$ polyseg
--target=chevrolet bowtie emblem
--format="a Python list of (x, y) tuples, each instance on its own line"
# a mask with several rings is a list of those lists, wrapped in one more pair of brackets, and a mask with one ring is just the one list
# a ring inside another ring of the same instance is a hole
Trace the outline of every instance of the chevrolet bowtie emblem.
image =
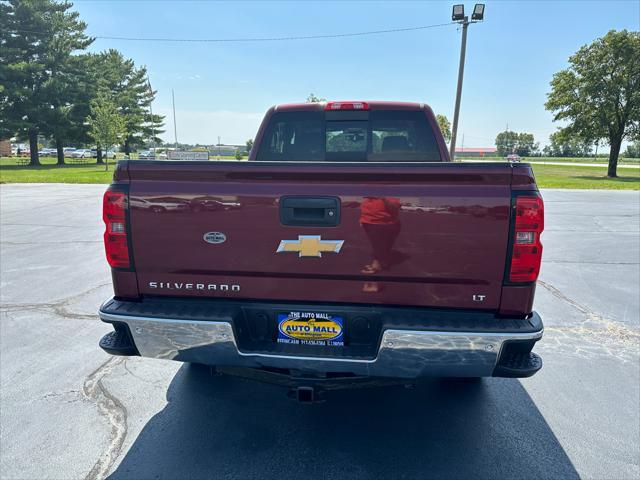
[(286, 252), (297, 252), (299, 257), (321, 257), (323, 252), (339, 253), (344, 241), (342, 240), (321, 240), (321, 236), (307, 235), (300, 235), (297, 240), (282, 240), (278, 246), (277, 253)]

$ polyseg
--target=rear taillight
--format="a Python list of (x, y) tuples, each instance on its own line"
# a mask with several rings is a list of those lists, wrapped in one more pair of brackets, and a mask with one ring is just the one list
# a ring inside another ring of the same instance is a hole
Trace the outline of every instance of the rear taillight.
[(369, 105), (365, 102), (328, 102), (326, 105), (325, 110), (369, 110)]
[(103, 200), (103, 218), (106, 227), (104, 235), (105, 250), (107, 259), (110, 266), (116, 268), (130, 268), (130, 260), (127, 237), (126, 211), (127, 207), (127, 195), (125, 192), (108, 190), (104, 195)]
[(516, 201), (515, 224), (513, 244), (513, 251), (511, 261), (509, 278), (511, 282), (533, 282), (537, 280), (539, 274), (542, 254), (542, 247), (540, 236), (544, 228), (544, 206), (541, 196), (517, 196)]

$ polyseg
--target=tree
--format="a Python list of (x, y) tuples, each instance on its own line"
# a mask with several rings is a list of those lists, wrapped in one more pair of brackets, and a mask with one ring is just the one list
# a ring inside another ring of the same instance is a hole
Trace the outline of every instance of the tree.
[(65, 82), (60, 85), (60, 89), (65, 91), (66, 102), (58, 105), (50, 113), (50, 119), (44, 133), (52, 137), (57, 153), (58, 165), (64, 164), (64, 146), (75, 143), (87, 143), (90, 139), (88, 128), (85, 120), (89, 113), (90, 103), (97, 93), (97, 89), (92, 72), (88, 64), (89, 55), (71, 56), (68, 62), (67, 69), (69, 73)]
[(31, 165), (39, 165), (37, 138), (40, 133), (49, 134), (52, 126), (64, 120), (66, 110), (71, 102), (69, 89), (73, 85), (74, 71), (71, 67), (73, 52), (84, 49), (94, 41), (85, 35), (86, 24), (78, 19), (78, 13), (69, 11), (73, 4), (67, 1), (57, 2), (50, 0), (10, 0), (0, 2), (0, 83), (4, 87), (0, 95), (0, 134), (4, 136), (16, 134), (21, 138), (28, 138), (31, 152)]
[(164, 132), (163, 127), (164, 117), (156, 114), (151, 114), (150, 106), (157, 92), (150, 88), (146, 67), (136, 68), (133, 60), (124, 58), (119, 51), (111, 49), (94, 56), (92, 60), (95, 81), (97, 86), (100, 90), (109, 92), (110, 97), (125, 121), (127, 134), (123, 141), (123, 147), (125, 154), (129, 154), (132, 148), (143, 144), (150, 140), (153, 144), (161, 141), (158, 135)]
[(640, 158), (640, 140), (636, 140), (635, 142), (627, 146), (626, 150), (623, 155), (627, 158)]
[(549, 138), (550, 144), (544, 148), (544, 153), (549, 156), (556, 157), (587, 157), (591, 152), (592, 144), (578, 137), (572, 135), (563, 129), (561, 129), (551, 134)]
[(238, 149), (237, 148), (234, 155), (236, 160), (242, 160), (242, 156), (243, 156), (242, 152), (239, 147)]
[(618, 158), (622, 143), (625, 138), (637, 138), (640, 134), (640, 56), (640, 32), (619, 31), (611, 30), (603, 37), (581, 48), (569, 58), (569, 68), (556, 73), (551, 82), (551, 89), (545, 107), (549, 110), (555, 112), (554, 120), (563, 120), (568, 122), (567, 130), (573, 134), (593, 143), (602, 139), (606, 140), (610, 146), (607, 176), (616, 178)]
[(307, 98), (306, 101), (308, 103), (315, 103), (326, 102), (326, 100), (325, 98), (317, 97), (314, 93), (310, 93)]
[(538, 151), (539, 144), (535, 142), (534, 135), (529, 133), (519, 133), (517, 138), (517, 142), (515, 148), (515, 153), (521, 156), (530, 156), (534, 154)]
[(451, 127), (450, 123), (448, 119), (445, 115), (439, 114), (436, 116), (437, 122), (442, 133), (447, 144), (451, 141)]
[[(91, 103), (90, 114), (87, 118), (87, 122), (90, 126), (89, 133), (98, 146), (107, 150), (120, 141), (126, 136), (126, 123), (115, 104), (106, 92), (99, 92), (95, 99)], [(108, 155), (105, 160), (105, 171), (108, 170)]]
[(248, 139), (246, 142), (246, 149), (248, 154), (250, 153), (253, 147), (254, 141), (253, 139)]
[(530, 156), (537, 152), (539, 144), (535, 142), (533, 134), (527, 133), (519, 133), (507, 130), (497, 135), (495, 142), (499, 156), (506, 156), (513, 153), (523, 156)]
[(507, 131), (500, 132), (495, 139), (495, 143), (497, 150), (498, 155), (504, 157), (515, 152), (515, 147), (517, 143), (518, 139), (518, 134), (512, 131), (506, 130)]

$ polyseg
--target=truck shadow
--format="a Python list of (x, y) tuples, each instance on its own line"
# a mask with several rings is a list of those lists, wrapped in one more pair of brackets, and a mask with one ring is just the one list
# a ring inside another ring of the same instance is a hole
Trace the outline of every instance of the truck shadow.
[(330, 392), (326, 403), (307, 405), (287, 399), (283, 388), (231, 377), (211, 377), (206, 370), (185, 365), (177, 372), (167, 392), (168, 405), (147, 423), (109, 479), (184, 478), (465, 478), (554, 478), (573, 479), (579, 476), (555, 436), (519, 381), (510, 379), (490, 379), (469, 383), (434, 379), (424, 382), (412, 390), (396, 387)]

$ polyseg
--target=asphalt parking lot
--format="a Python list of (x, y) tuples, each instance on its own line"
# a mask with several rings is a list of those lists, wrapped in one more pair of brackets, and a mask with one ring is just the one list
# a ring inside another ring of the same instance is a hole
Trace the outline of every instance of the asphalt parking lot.
[(546, 364), (541, 372), (528, 380), (488, 379), (471, 385), (434, 379), (409, 390), (402, 387), (335, 392), (323, 404), (301, 405), (288, 400), (280, 388), (227, 377), (210, 377), (206, 372), (168, 361), (110, 357), (97, 348), (98, 339), (111, 329), (96, 317), (97, 306), (111, 294), (110, 275), (103, 258), (101, 208), (102, 185), (1, 185), (0, 207), (1, 318), (0, 323), (0, 479), (83, 478), (459, 478), (547, 478), (640, 479), (640, 192), (544, 190), (547, 211), (543, 268), (535, 305), (545, 321), (545, 336), (536, 348)]

